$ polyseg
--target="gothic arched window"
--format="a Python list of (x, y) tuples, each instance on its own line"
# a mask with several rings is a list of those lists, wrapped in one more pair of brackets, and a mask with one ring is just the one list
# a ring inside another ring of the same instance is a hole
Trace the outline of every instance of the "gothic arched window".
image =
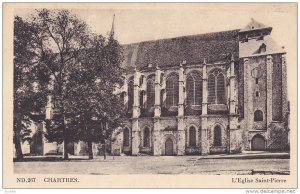
[(126, 127), (123, 131), (123, 146), (129, 146), (129, 142), (131, 140), (129, 139), (130, 137), (129, 136), (130, 132), (129, 134), (129, 129), (127, 128)]
[(260, 110), (256, 110), (254, 113), (254, 121), (263, 121), (263, 112)]
[(134, 84), (133, 77), (131, 77), (128, 82), (128, 109), (131, 110), (133, 105), (134, 99), (133, 100), (134, 96)]
[(198, 72), (195, 71), (191, 73), (187, 76), (186, 84), (187, 98), (187, 105), (201, 105), (202, 101), (202, 79)]
[(148, 77), (147, 84), (147, 108), (149, 108), (154, 107), (155, 101), (155, 75), (152, 75)]
[(177, 74), (172, 74), (167, 78), (166, 83), (166, 105), (169, 106), (178, 106), (178, 102), (179, 88), (179, 78)]
[(145, 91), (141, 91), (139, 95), (139, 104), (141, 108), (144, 108), (144, 101)]
[(193, 126), (189, 128), (189, 146), (196, 146), (196, 130), (194, 126)]
[(221, 128), (218, 124), (216, 127), (215, 125), (214, 132), (214, 146), (220, 146), (222, 145), (222, 141), (221, 138), (222, 140), (221, 133)]
[(218, 69), (216, 69), (210, 73), (208, 79), (208, 102), (212, 104), (224, 104), (226, 103), (225, 92), (225, 79), (223, 73)]
[(147, 126), (144, 130), (143, 146), (144, 147), (150, 147), (150, 131), (148, 127)]

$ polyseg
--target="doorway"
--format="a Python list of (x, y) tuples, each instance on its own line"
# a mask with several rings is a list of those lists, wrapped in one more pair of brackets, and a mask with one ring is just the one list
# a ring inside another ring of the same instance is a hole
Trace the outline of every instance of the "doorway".
[(261, 151), (265, 150), (265, 142), (264, 138), (260, 135), (256, 135), (252, 138), (251, 143), (251, 150), (254, 151)]
[(165, 143), (165, 155), (168, 156), (172, 156), (173, 154), (173, 141), (169, 138), (168, 138)]

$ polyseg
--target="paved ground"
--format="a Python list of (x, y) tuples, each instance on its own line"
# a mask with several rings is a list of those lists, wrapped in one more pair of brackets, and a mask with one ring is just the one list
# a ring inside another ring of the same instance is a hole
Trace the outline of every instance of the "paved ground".
[(289, 174), (289, 159), (264, 158), (260, 159), (235, 159), (221, 158), (217, 159), (205, 158), (197, 156), (127, 156), (122, 156), (113, 158), (109, 155), (105, 161), (102, 156), (92, 160), (85, 160), (81, 158), (74, 158), (68, 161), (47, 161), (15, 162), (14, 167), (15, 173), (38, 173), (45, 174), (43, 173), (76, 174), (96, 174), (94, 175), (103, 174)]

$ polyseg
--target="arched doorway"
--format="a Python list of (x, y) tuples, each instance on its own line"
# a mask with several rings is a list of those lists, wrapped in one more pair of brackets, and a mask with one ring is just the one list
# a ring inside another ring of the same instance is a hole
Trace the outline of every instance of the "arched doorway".
[(215, 125), (214, 132), (214, 146), (222, 146), (222, 139), (221, 128), (218, 124), (216, 127)]
[(265, 139), (260, 135), (256, 135), (252, 138), (251, 143), (251, 150), (256, 151), (260, 151), (265, 150)]
[(169, 138), (168, 138), (165, 143), (165, 154), (166, 156), (170, 156), (173, 155), (173, 141)]
[(131, 153), (131, 139), (130, 135), (131, 137), (130, 129), (126, 127), (126, 128), (123, 129), (123, 144), (122, 153), (124, 153), (130, 155)]
[(189, 146), (192, 147), (196, 146), (196, 130), (194, 126), (191, 126), (189, 130)]
[(129, 140), (130, 136), (129, 138), (130, 133), (129, 135), (129, 129), (127, 128), (125, 128), (123, 132), (123, 145), (124, 147), (128, 147), (130, 142), (130, 138)]
[(150, 131), (148, 127), (147, 126), (144, 130), (143, 143), (143, 147), (150, 147)]

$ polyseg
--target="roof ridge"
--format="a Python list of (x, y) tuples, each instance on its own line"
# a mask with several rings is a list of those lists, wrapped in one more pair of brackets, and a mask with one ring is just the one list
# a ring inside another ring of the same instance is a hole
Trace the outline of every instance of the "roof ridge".
[(214, 34), (221, 33), (230, 32), (237, 31), (237, 32), (241, 30), (242, 29), (234, 29), (232, 30), (226, 30), (222, 31), (210, 32), (200, 34), (196, 34), (188, 35), (180, 36), (168, 38), (163, 38), (159, 39), (149, 40), (138, 42), (131, 43), (125, 44), (121, 44), (121, 46), (127, 46), (139, 44), (144, 43), (154, 42), (159, 41), (168, 40), (180, 38), (189, 37), (204, 35)]
[(251, 19), (251, 20), (245, 27), (240, 30), (240, 32), (246, 32), (255, 30), (259, 30), (271, 28), (271, 27), (264, 24), (252, 18)]

